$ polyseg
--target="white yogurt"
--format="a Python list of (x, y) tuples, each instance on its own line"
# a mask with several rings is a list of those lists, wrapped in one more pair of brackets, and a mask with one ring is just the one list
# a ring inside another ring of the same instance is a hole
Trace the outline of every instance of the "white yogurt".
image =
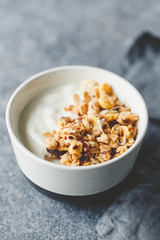
[(44, 157), (44, 138), (43, 133), (48, 131), (50, 132), (54, 129), (58, 130), (56, 122), (60, 117), (65, 116), (75, 117), (78, 116), (68, 112), (64, 111), (64, 107), (74, 103), (72, 99), (73, 93), (77, 92), (78, 87), (77, 84), (71, 83), (73, 84), (69, 84), (52, 88), (43, 92), (39, 94), (30, 101), (24, 109), (21, 114), (19, 122), (19, 131), (20, 137), (23, 143), (29, 150), (35, 154), (40, 157)]

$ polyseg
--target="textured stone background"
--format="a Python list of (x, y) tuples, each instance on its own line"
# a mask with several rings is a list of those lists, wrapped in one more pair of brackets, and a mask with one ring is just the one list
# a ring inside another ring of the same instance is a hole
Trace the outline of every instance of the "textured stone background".
[(71, 198), (62, 196), (45, 194), (45, 192), (35, 188), (22, 174), (17, 165), (7, 132), (5, 124), (5, 108), (10, 96), (17, 86), (33, 74), (46, 69), (58, 66), (73, 64), (90, 65), (104, 68), (121, 74), (121, 63), (129, 46), (133, 43), (137, 36), (146, 31), (160, 35), (160, 24), (159, 20), (160, 12), (160, 5), (158, 0), (141, 0), (137, 1), (119, 0), (100, 0), (75, 0), (62, 1), (54, 0), (34, 0), (22, 1), (0, 0), (0, 7), (0, 112), (0, 225), (0, 239), (6, 240), (15, 239), (36, 239), (40, 240), (49, 239), (98, 239), (98, 234), (95, 227), (105, 210), (107, 206), (111, 204), (119, 190), (118, 187), (105, 193), (94, 197), (80, 198)]

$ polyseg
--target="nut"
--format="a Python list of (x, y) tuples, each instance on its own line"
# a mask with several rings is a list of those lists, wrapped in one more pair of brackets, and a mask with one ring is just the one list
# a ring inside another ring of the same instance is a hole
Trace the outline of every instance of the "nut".
[(112, 104), (107, 95), (102, 95), (101, 97), (100, 95), (99, 102), (100, 106), (104, 109), (109, 109), (113, 108), (113, 102)]

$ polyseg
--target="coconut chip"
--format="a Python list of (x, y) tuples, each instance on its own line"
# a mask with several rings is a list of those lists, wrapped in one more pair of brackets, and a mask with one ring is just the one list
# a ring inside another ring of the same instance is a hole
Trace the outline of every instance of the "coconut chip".
[(118, 110), (116, 109), (120, 108), (120, 106), (116, 106), (110, 109), (103, 110), (99, 113), (104, 114), (110, 112), (112, 110)]
[(99, 128), (101, 131), (101, 132), (105, 134), (103, 130), (102, 125), (105, 119), (104, 118), (102, 119), (97, 118), (98, 123), (99, 127)]

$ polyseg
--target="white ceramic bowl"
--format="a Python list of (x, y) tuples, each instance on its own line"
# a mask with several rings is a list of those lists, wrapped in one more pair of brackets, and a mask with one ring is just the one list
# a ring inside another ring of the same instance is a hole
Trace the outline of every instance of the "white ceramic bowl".
[[(52, 192), (67, 195), (78, 196), (95, 194), (106, 190), (114, 186), (123, 180), (129, 173), (133, 167), (147, 129), (148, 121), (148, 115), (145, 103), (139, 92), (128, 82), (121, 77), (115, 74), (105, 70), (97, 68), (84, 66), (68, 66), (66, 67), (60, 67), (45, 71), (31, 77), (18, 87), (11, 97), (6, 110), (6, 121), (9, 134), (19, 167), (26, 176), (26, 177), (39, 186)], [(111, 85), (118, 96), (126, 105), (130, 107), (132, 111), (138, 115), (140, 119), (138, 122), (138, 135), (134, 144), (130, 149), (120, 156), (110, 161), (95, 165), (75, 167), (77, 166), (66, 166), (60, 165), (41, 159), (29, 151), (23, 144), (19, 136), (18, 129), (18, 121), (21, 112), (29, 101), (36, 95), (44, 90), (58, 85), (75, 81), (79, 82), (86, 79), (91, 79), (103, 82), (107, 81)]]

